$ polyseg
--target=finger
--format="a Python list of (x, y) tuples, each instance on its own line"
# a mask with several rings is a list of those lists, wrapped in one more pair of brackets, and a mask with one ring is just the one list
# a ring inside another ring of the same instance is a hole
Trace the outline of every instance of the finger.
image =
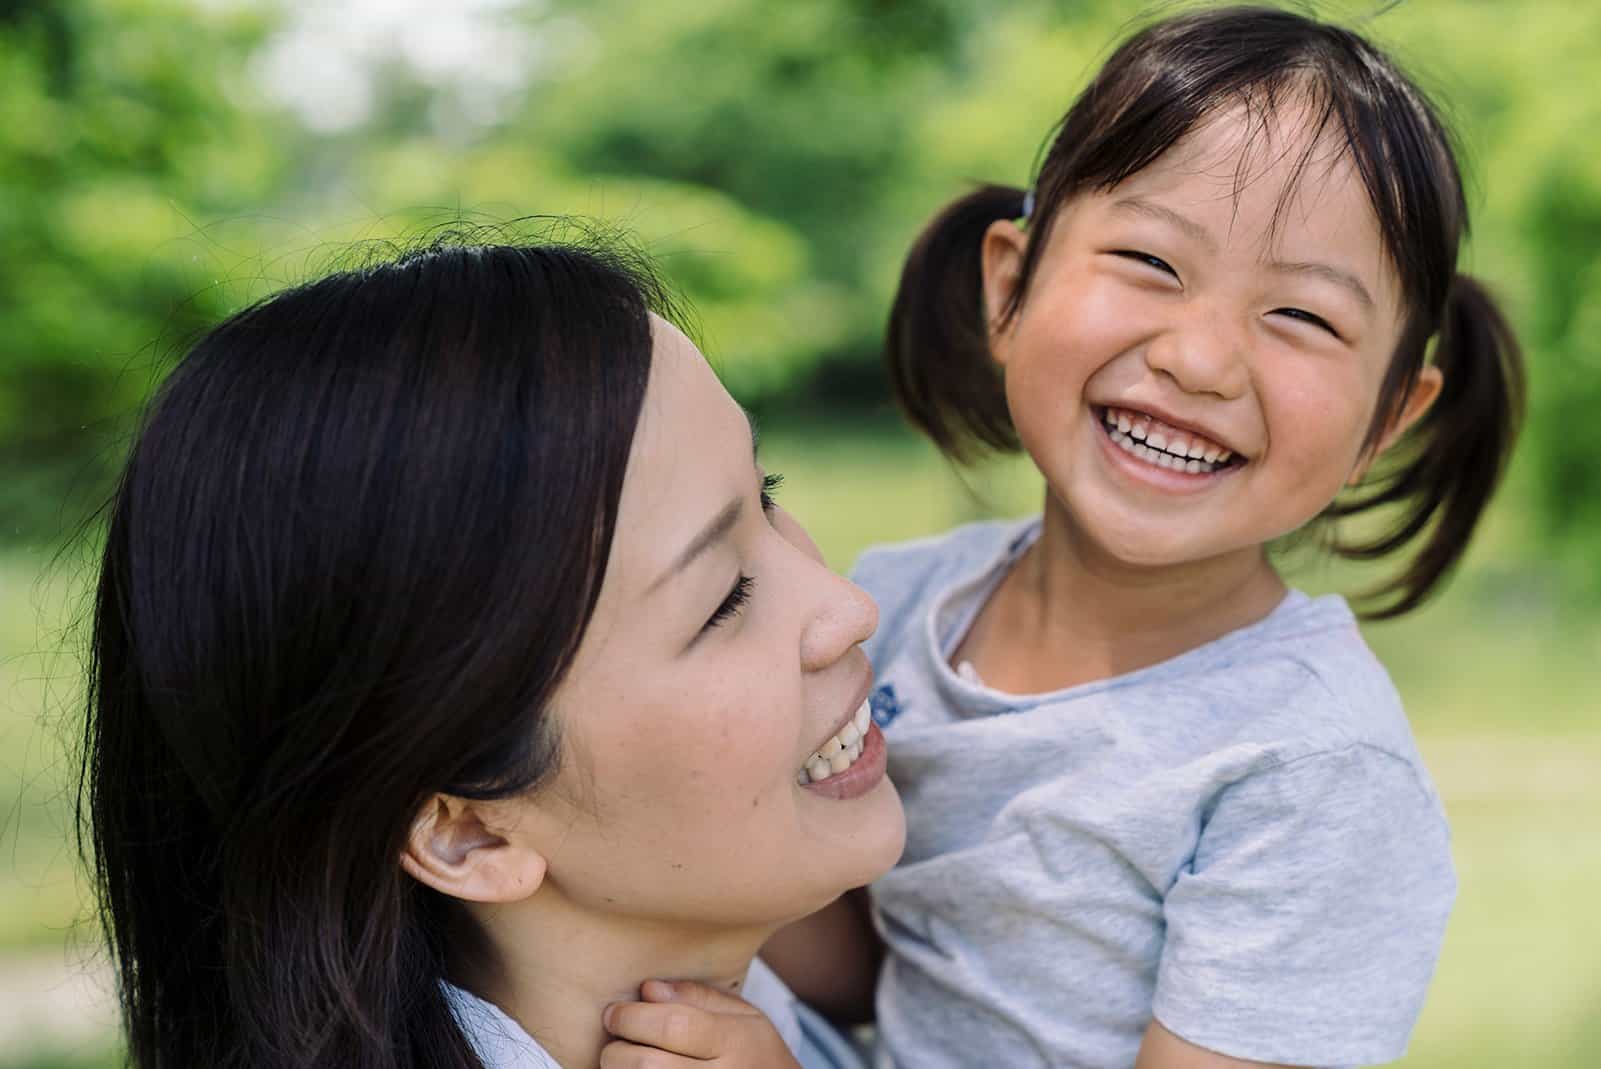
[(713, 1014), (760, 1015), (761, 1011), (737, 995), (694, 981), (673, 981), (651, 980), (642, 985), (641, 992), (646, 1001), (653, 1003), (672, 1003), (689, 1005)]
[(695, 1006), (677, 1002), (656, 1003), (627, 1002), (611, 1004), (604, 1013), (603, 1022), (608, 1032), (620, 1039), (697, 1059), (711, 1059), (722, 1053), (726, 1035), (716, 1016)]
[(599, 1060), (599, 1069), (706, 1069), (706, 1062), (666, 1052), (654, 1047), (639, 1045), (616, 1039), (602, 1048)]

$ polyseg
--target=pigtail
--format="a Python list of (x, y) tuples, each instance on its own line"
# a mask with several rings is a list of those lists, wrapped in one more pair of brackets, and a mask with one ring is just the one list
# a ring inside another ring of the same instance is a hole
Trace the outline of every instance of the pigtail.
[(987, 184), (949, 204), (920, 234), (906, 260), (888, 322), (885, 358), (895, 396), (908, 418), (948, 455), (960, 461), (969, 457), (974, 445), (1004, 452), (1018, 451), (1019, 442), (1008, 411), (1001, 372), (990, 355), (982, 285), (981, 251), (983, 235), (993, 222), (1023, 216), (1025, 191), (1011, 187)]
[(1515, 335), (1491, 295), (1475, 280), (1458, 273), (1448, 294), (1433, 358), (1444, 380), (1437, 400), (1399, 444), (1394, 462), (1366, 486), (1360, 497), (1336, 504), (1332, 513), (1340, 518), (1388, 506), (1399, 506), (1396, 521), (1371, 539), (1336, 542), (1335, 551), (1346, 558), (1368, 560), (1385, 556), (1426, 532), (1425, 540), (1403, 572), (1364, 595), (1364, 617), (1385, 620), (1411, 611), (1433, 594), (1464, 553), (1474, 529), (1504, 471), (1524, 416), (1525, 368)]

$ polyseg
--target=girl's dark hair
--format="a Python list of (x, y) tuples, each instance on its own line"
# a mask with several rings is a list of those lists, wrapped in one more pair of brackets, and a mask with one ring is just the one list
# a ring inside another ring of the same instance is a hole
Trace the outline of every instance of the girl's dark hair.
[[(1445, 385), (1436, 402), (1355, 494), (1332, 505), (1326, 515), (1342, 518), (1381, 509), (1383, 529), (1370, 537), (1334, 541), (1335, 552), (1351, 558), (1377, 558), (1422, 539), (1404, 570), (1367, 594), (1366, 616), (1397, 616), (1425, 601), (1459, 559), (1507, 461), (1523, 413), (1523, 363), (1512, 331), (1483, 287), (1456, 271), (1459, 245), (1469, 223), (1462, 182), (1446, 128), (1421, 93), (1382, 52), (1354, 33), (1294, 13), (1265, 7), (1238, 6), (1188, 13), (1159, 22), (1134, 35), (1115, 52), (1062, 119), (1037, 176), (1020, 281), (1007, 308), (993, 310), (1002, 325), (1018, 313), (1060, 208), (1075, 194), (1112, 188), (1156, 160), (1204, 119), (1233, 104), (1272, 109), (1290, 100), (1311, 107), (1311, 144), (1327, 132), (1342, 139), (1364, 182), (1389, 256), (1398, 271), (1405, 307), (1402, 336), (1382, 386), (1365, 445), (1373, 450), (1419, 378), (1431, 342)], [(1000, 371), (990, 355), (980, 265), (982, 237), (993, 222), (1023, 216), (1025, 192), (988, 184), (948, 205), (919, 236), (905, 265), (888, 326), (886, 356), (894, 391), (912, 421), (955, 459), (965, 459), (975, 447), (1015, 452), (1020, 446), (1007, 409)]]
[(149, 406), (113, 500), (95, 603), (80, 809), (117, 974), (129, 1056), (142, 1069), (213, 1067), (479, 1067), (438, 986), (446, 971), (446, 926), (461, 927), (453, 902), (406, 877), (397, 862), (418, 809), (435, 791), (484, 800), (526, 792), (554, 769), (559, 741), (544, 713), (588, 624), (607, 565), (623, 478), (652, 360), (649, 311), (668, 304), (636, 255), (601, 245), (438, 245), (273, 295), (216, 327), (181, 360)]

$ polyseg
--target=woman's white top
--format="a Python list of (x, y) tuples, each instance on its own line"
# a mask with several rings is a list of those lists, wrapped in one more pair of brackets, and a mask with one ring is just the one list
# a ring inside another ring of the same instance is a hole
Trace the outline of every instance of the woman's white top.
[[(806, 1007), (760, 959), (753, 961), (741, 995), (767, 1015), (803, 1069), (864, 1069), (864, 1063), (852, 1045), (815, 1012)], [(554, 1058), (519, 1024), (495, 1005), (446, 981), (440, 983), (458, 1023), (486, 1069), (563, 1069)]]

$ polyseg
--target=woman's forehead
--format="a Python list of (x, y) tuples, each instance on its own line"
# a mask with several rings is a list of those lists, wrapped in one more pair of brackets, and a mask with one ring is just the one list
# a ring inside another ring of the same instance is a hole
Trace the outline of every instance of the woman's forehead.
[(676, 549), (689, 541), (749, 481), (752, 464), (750, 428), (743, 410), (732, 399), (695, 345), (671, 323), (652, 316), (654, 346), (649, 382), (632, 446), (619, 508), (619, 524), (614, 540), (613, 562), (627, 571), (630, 586), (649, 582), (654, 573), (669, 564)]

